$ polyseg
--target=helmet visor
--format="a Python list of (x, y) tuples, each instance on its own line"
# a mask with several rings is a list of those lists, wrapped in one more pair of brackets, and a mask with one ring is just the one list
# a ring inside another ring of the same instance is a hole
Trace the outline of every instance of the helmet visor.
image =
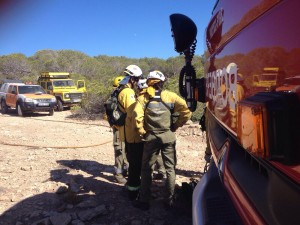
[(122, 85), (123, 85), (127, 84), (130, 78), (130, 76), (125, 76), (123, 80), (121, 80), (119, 84)]

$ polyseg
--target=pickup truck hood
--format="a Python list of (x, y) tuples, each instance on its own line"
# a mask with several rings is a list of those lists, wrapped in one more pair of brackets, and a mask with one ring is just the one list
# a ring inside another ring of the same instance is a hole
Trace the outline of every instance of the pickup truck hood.
[(55, 97), (53, 95), (45, 94), (35, 94), (29, 93), (27, 94), (22, 94), (21, 96), (25, 97), (25, 98), (40, 99), (50, 99)]

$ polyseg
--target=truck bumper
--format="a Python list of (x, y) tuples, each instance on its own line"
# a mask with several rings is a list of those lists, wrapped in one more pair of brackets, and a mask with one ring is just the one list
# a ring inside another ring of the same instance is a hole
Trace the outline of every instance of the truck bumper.
[(192, 211), (193, 221), (193, 225), (197, 225), (214, 224), (218, 225), (221, 224), (233, 224), (237, 225), (239, 224), (243, 224), (234, 207), (221, 181), (216, 167), (213, 161), (210, 164), (208, 172), (204, 174), (194, 190), (193, 194)]
[(68, 106), (76, 105), (81, 104), (82, 100), (80, 100), (82, 99), (78, 100), (74, 99), (76, 100), (63, 100), (63, 105)]
[(21, 106), (22, 110), (26, 112), (26, 111), (35, 112), (48, 112), (53, 109), (56, 104), (56, 102), (54, 102), (46, 103), (49, 105), (43, 105), (39, 103), (35, 104), (37, 103), (33, 103), (29, 102), (31, 103), (25, 103), (21, 104)]

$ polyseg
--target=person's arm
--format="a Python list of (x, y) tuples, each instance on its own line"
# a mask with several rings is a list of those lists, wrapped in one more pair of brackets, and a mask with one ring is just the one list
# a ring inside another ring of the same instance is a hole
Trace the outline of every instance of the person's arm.
[(192, 112), (188, 109), (187, 105), (184, 99), (183, 99), (176, 94), (174, 93), (172, 93), (172, 97), (174, 101), (174, 113), (179, 113), (179, 116), (177, 120), (173, 125), (172, 127), (172, 131), (176, 131), (179, 127), (183, 126), (191, 117), (192, 116)]
[(134, 123), (139, 134), (139, 135), (143, 136), (146, 132), (144, 128), (144, 97), (142, 96), (140, 96), (137, 101), (135, 107), (133, 111), (133, 117), (135, 121)]
[(118, 96), (119, 103), (123, 106), (123, 109), (120, 110), (124, 110), (127, 114), (127, 111), (131, 105), (135, 103), (136, 102), (135, 93), (133, 89), (129, 88), (127, 88), (123, 89), (119, 94), (119, 98)]

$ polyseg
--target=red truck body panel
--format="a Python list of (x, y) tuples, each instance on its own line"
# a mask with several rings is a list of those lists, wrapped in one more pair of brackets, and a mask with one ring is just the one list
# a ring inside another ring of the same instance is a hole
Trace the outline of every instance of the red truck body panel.
[[(208, 124), (207, 133), (214, 160), (224, 186), (235, 208), (244, 224), (291, 224), (300, 222), (295, 209), (300, 207), (300, 149), (299, 130), (300, 82), (300, 29), (300, 1), (294, 0), (250, 0), (241, 2), (237, 0), (218, 0), (214, 9), (212, 17), (206, 31), (206, 40), (207, 44), (205, 70), (205, 87), (208, 115)], [(254, 127), (261, 125), (261, 134), (262, 153), (256, 154), (256, 149), (252, 151), (251, 141), (243, 142), (247, 135), (241, 136), (240, 131), (247, 131), (247, 127), (240, 127), (250, 123), (241, 123), (246, 117), (242, 108), (249, 105), (253, 118), (258, 114), (255, 110), (259, 107), (262, 118)], [(253, 78), (264, 79), (264, 84)], [(270, 77), (267, 73), (274, 73)]]

